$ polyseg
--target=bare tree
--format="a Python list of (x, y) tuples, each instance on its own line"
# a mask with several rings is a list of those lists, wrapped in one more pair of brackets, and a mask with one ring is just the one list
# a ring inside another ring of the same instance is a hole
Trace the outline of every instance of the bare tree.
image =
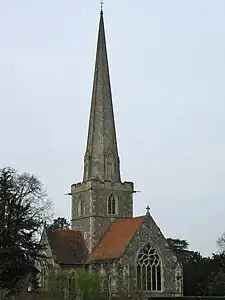
[(225, 252), (225, 233), (223, 233), (221, 237), (217, 240), (217, 245), (219, 249), (221, 252)]

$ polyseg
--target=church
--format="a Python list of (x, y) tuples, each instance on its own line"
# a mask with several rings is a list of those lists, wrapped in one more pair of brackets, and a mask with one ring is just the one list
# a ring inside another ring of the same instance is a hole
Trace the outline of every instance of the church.
[(122, 289), (129, 294), (132, 287), (142, 291), (148, 296), (181, 296), (183, 292), (183, 273), (182, 266), (175, 255), (170, 249), (166, 239), (151, 215), (148, 206), (143, 216), (133, 217), (133, 205), (134, 183), (129, 181), (122, 181), (120, 171), (120, 161), (117, 144), (116, 129), (114, 117), (106, 43), (103, 13), (101, 9), (100, 17), (93, 85), (87, 142), (84, 159), (83, 181), (71, 185), (71, 191), (72, 204), (71, 211), (71, 229), (54, 229), (46, 228), (41, 239), (47, 243), (46, 253), (48, 257), (48, 268), (60, 268), (68, 271), (73, 270), (82, 265), (95, 266), (101, 275), (103, 287), (108, 288), (109, 279), (112, 289), (115, 294)]

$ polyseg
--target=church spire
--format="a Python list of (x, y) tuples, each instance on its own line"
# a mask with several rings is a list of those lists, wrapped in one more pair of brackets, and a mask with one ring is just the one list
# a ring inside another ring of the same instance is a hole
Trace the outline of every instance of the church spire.
[(102, 7), (101, 7), (97, 47), (92, 95), (87, 144), (84, 162), (84, 168), (83, 181), (87, 181), (93, 179), (104, 181), (120, 182), (120, 172), (118, 152), (114, 117), (112, 99), (107, 54), (105, 34), (103, 15)]

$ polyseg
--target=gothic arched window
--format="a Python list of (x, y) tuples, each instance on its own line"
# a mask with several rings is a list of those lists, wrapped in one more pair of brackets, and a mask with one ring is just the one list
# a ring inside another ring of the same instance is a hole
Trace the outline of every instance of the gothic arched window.
[(82, 197), (79, 199), (78, 208), (78, 215), (81, 216), (84, 214), (84, 201)]
[(137, 286), (140, 290), (147, 291), (161, 291), (162, 289), (162, 266), (160, 257), (155, 248), (153, 248), (149, 243), (143, 247), (139, 253), (137, 260)]
[(110, 215), (115, 215), (116, 213), (116, 200), (114, 196), (112, 195), (110, 195), (108, 199), (107, 208), (109, 216)]

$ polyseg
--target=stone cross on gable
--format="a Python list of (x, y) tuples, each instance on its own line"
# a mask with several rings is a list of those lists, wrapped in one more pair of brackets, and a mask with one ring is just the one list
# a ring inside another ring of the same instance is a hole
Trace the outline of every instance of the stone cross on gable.
[(148, 206), (146, 208), (148, 214), (150, 210), (150, 207)]

